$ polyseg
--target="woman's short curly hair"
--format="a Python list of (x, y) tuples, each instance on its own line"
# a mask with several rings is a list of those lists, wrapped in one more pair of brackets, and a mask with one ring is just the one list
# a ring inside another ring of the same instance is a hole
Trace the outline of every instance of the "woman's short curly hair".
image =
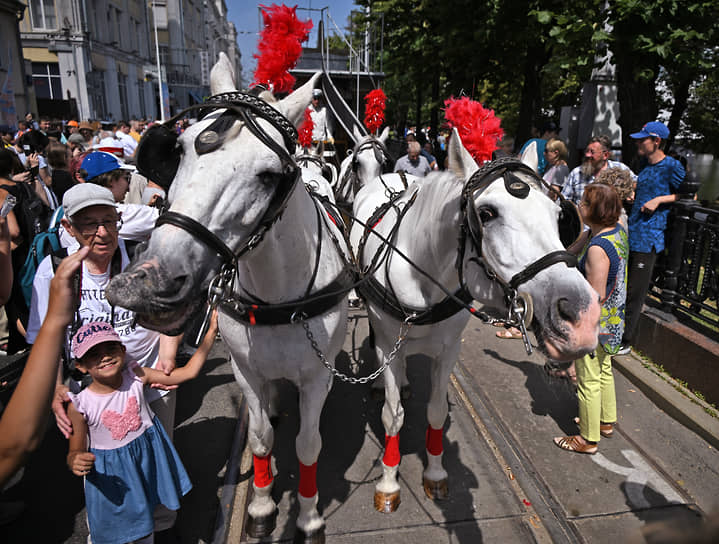
[(616, 190), (619, 196), (622, 201), (629, 200), (634, 192), (634, 182), (631, 177), (631, 173), (625, 169), (615, 167), (603, 170), (596, 178), (594, 182), (611, 186)]

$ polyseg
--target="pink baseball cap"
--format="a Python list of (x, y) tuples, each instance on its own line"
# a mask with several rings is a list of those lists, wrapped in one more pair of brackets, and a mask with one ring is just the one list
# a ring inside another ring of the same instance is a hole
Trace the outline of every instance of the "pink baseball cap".
[(122, 342), (120, 337), (111, 325), (105, 322), (89, 322), (81, 327), (76, 333), (72, 339), (72, 343), (71, 347), (75, 358), (81, 358), (89, 350), (96, 345), (105, 342)]

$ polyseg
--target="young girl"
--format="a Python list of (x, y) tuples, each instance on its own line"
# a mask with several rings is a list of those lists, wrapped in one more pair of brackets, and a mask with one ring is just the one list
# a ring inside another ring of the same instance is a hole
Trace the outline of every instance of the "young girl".
[(125, 348), (112, 326), (103, 322), (90, 322), (81, 327), (72, 339), (72, 350), (76, 358), (76, 368), (92, 377), (92, 383), (78, 394), (70, 394), (69, 416), (73, 424), (67, 463), (73, 473), (85, 477), (86, 506), (91, 539), (94, 544), (122, 544), (135, 541), (145, 543), (153, 542), (153, 511), (159, 503), (172, 510), (180, 509), (180, 498), (193, 487), (179, 457), (164, 429), (149, 408), (144, 398), (143, 385), (155, 383), (177, 385), (197, 376), (213, 344), (217, 329), (216, 313), (204, 340), (186, 366), (173, 370), (170, 375), (151, 368), (141, 367), (134, 362), (125, 365)]

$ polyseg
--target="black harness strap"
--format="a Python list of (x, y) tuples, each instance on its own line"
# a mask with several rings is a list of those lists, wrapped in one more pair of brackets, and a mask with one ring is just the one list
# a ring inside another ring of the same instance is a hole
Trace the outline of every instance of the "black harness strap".
[(285, 303), (271, 304), (257, 304), (241, 299), (236, 298), (231, 301), (221, 303), (218, 308), (228, 316), (245, 323), (252, 325), (277, 325), (290, 324), (299, 319), (308, 319), (323, 314), (339, 304), (346, 295), (354, 282), (354, 273), (351, 267), (346, 267), (334, 281), (318, 291), (311, 294), (309, 299), (305, 298)]

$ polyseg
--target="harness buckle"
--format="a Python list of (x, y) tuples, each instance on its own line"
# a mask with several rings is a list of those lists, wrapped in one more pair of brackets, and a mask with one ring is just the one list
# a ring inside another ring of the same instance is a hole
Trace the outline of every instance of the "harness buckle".
[(303, 312), (298, 311), (294, 311), (290, 318), (290, 323), (295, 324), (305, 321), (307, 318), (307, 314)]

